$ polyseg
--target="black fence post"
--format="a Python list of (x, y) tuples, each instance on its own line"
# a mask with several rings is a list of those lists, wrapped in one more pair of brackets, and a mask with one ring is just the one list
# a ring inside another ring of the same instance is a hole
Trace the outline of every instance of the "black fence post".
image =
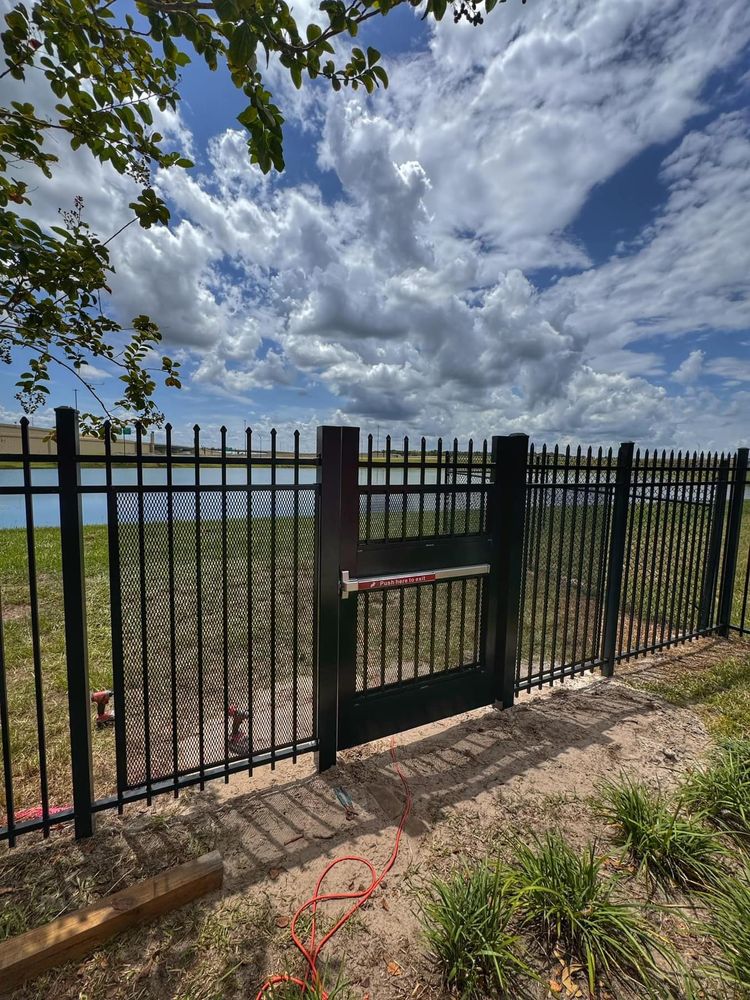
[(486, 623), (484, 639), (485, 665), (495, 673), (495, 696), (505, 709), (513, 705), (515, 696), (515, 679), (518, 645), (520, 598), (521, 594), (528, 444), (528, 435), (516, 434), (508, 436), (492, 436), (492, 484), (489, 494), (488, 514), (489, 520), (488, 529), (492, 539), (491, 571), (486, 584)]
[(341, 569), (355, 569), (358, 528), (359, 499), (357, 490), (359, 429), (322, 426), (317, 428), (318, 472), (320, 513), (317, 544), (318, 562), (318, 610), (317, 633), (318, 667), (318, 767), (321, 772), (335, 765), (338, 742), (338, 719), (341, 685), (353, 686), (353, 663), (356, 623), (356, 601), (350, 600), (343, 610), (340, 596)]
[(64, 617), (73, 796), (75, 836), (79, 838), (91, 836), (95, 828), (92, 806), (94, 792), (91, 745), (90, 702), (82, 513), (80, 482), (78, 419), (77, 411), (70, 407), (57, 407), (56, 424)]
[(729, 458), (721, 458), (714, 497), (708, 548), (704, 567), (699, 616), (699, 630), (708, 630), (711, 626), (712, 616), (719, 570), (729, 470)]
[(733, 603), (735, 578), (743, 513), (744, 497), (748, 465), (748, 448), (739, 448), (736, 455), (729, 504), (729, 515), (720, 589), (720, 603), (718, 621), (720, 634), (727, 638), (730, 631)]
[(634, 442), (625, 442), (620, 444), (618, 452), (608, 559), (608, 568), (605, 598), (605, 617), (603, 651), (601, 672), (605, 676), (612, 676), (615, 668), (618, 622), (620, 618), (620, 605), (622, 593), (622, 580), (625, 552), (629, 498), (634, 448)]

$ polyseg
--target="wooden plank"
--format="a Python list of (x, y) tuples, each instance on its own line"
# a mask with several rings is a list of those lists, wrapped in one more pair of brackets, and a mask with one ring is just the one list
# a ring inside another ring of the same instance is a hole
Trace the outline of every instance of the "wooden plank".
[(144, 923), (220, 887), (223, 881), (223, 861), (217, 850), (199, 858), (168, 870), (103, 899), (85, 908), (62, 916), (46, 924), (0, 943), (0, 993), (7, 993), (52, 967), (83, 956), (92, 951), (113, 936), (132, 926)]

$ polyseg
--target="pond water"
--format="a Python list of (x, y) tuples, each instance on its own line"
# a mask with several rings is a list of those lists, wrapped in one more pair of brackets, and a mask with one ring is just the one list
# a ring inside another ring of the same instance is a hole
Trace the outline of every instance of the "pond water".
[[(0, 529), (24, 527), (25, 523), (24, 496), (0, 495)], [(37, 527), (57, 526), (59, 522), (59, 500), (56, 494), (42, 494), (33, 497), (34, 521)], [(83, 494), (82, 501), (84, 524), (105, 524), (107, 517), (107, 498), (105, 494)], [(57, 486), (57, 469), (52, 467), (32, 469), (32, 482), (34, 486)], [(144, 467), (143, 480), (145, 485), (155, 487), (166, 485), (166, 468)], [(80, 471), (83, 486), (103, 486), (105, 482), (104, 468), (84, 468)], [(133, 466), (113, 469), (114, 484), (133, 485), (137, 484), (137, 471)], [(173, 470), (173, 484), (180, 486), (192, 486), (195, 481), (194, 468), (176, 466)], [(20, 487), (23, 483), (23, 473), (20, 469), (0, 469), (0, 486)], [(223, 471), (217, 467), (202, 467), (200, 477), (202, 485), (221, 485)], [(247, 481), (245, 468), (228, 466), (226, 477), (229, 485), (245, 485)], [(253, 484), (266, 485), (271, 482), (271, 469), (260, 467), (252, 470)], [(276, 470), (276, 482), (281, 485), (294, 483), (294, 469), (281, 467)], [(304, 467), (299, 469), (299, 482), (313, 484), (316, 480), (316, 468)], [(381, 486), (385, 481), (385, 469), (374, 469), (371, 482)], [(390, 479), (392, 485), (404, 482), (402, 470), (392, 469)], [(425, 483), (436, 483), (436, 471), (428, 468), (425, 473)], [(419, 470), (410, 470), (409, 482), (420, 483)], [(367, 482), (366, 470), (360, 470), (360, 482)], [(216, 504), (219, 494), (213, 494), (212, 509)], [(184, 493), (185, 503), (189, 495)]]

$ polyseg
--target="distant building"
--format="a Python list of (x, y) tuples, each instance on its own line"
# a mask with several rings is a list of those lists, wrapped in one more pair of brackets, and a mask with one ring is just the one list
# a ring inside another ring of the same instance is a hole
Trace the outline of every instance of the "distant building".
[[(56, 455), (56, 442), (53, 436), (53, 428), (29, 426), (29, 440), (31, 453), (37, 455)], [(18, 424), (0, 423), (0, 456), (4, 454), (20, 454), (22, 449), (21, 438), (21, 430)], [(82, 435), (80, 439), (80, 455), (104, 455), (104, 441), (97, 437)], [(121, 437), (111, 445), (114, 454), (134, 455), (136, 451), (135, 438)], [(149, 436), (143, 440), (142, 447), (143, 454), (154, 454), (163, 452), (163, 445), (160, 449), (155, 443), (153, 431)]]

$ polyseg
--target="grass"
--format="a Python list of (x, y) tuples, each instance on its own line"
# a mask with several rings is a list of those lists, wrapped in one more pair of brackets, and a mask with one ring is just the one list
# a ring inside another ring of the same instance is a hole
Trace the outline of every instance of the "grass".
[[(222, 716), (224, 672), (222, 522), (206, 518), (201, 531), (202, 580), (199, 591), (195, 570), (196, 537), (192, 521), (174, 521), (174, 589), (170, 587), (166, 525), (147, 523), (144, 535), (144, 562), (148, 593), (146, 624), (152, 726), (167, 766), (171, 760), (171, 693), (169, 618), (170, 592), (174, 595), (176, 630), (176, 674), (179, 720), (189, 734), (196, 725), (197, 681), (197, 621), (202, 621), (203, 691), (207, 711)], [(296, 577), (293, 556), (294, 524), (280, 498), (276, 525), (274, 565), (276, 630), (272, 644), (268, 625), (270, 613), (272, 533), (270, 517), (255, 518), (249, 549), (245, 519), (227, 517), (227, 672), (230, 700), (246, 703), (248, 649), (252, 649), (255, 688), (270, 688), (271, 662), (275, 659), (277, 685), (289, 685), (296, 641), (301, 705), (312, 692), (313, 520), (300, 518)], [(37, 806), (41, 798), (26, 532), (14, 529), (0, 532), (0, 555), (3, 621), (13, 774), (16, 809)], [(60, 530), (40, 527), (35, 533), (40, 644), (50, 804), (62, 805), (71, 800), (66, 668), (61, 581)], [(90, 684), (93, 689), (113, 686), (107, 527), (87, 526), (84, 531)], [(128, 554), (123, 561), (123, 633), (125, 652), (126, 700), (137, 730), (142, 680), (137, 528), (127, 521), (120, 528), (121, 552)], [(111, 729), (92, 732), (96, 796), (107, 795), (115, 789), (114, 733)], [(289, 710), (277, 726), (277, 736), (282, 740), (292, 726)], [(248, 552), (252, 567), (253, 593), (248, 601)], [(0, 815), (5, 811), (4, 797), (0, 788)], [(298, 615), (294, 618), (296, 588)], [(300, 722), (299, 736), (306, 738)]]
[(590, 993), (596, 997), (601, 986), (617, 984), (618, 994), (639, 997), (677, 997), (681, 995), (674, 979), (675, 951), (647, 921), (638, 905), (617, 899), (621, 876), (602, 876), (603, 859), (598, 858), (593, 844), (577, 853), (559, 833), (553, 832), (541, 839), (533, 838), (530, 843), (513, 841), (514, 861), (505, 867), (505, 887), (518, 909), (523, 925), (536, 933), (547, 946), (582, 966)]
[(705, 814), (717, 828), (750, 837), (750, 738), (723, 741), (717, 748), (708, 763), (688, 776), (683, 786), (683, 798), (690, 807)]
[(723, 985), (726, 994), (737, 1000), (747, 1000), (750, 996), (750, 867), (746, 864), (737, 875), (725, 879), (704, 899), (711, 913), (706, 929), (716, 949), (717, 956), (715, 960), (706, 964), (705, 972)]
[(442, 972), (443, 979), (451, 994), (464, 1000), (477, 1000), (489, 996), (504, 998), (519, 996), (519, 982), (534, 975), (525, 958), (522, 940), (510, 927), (517, 908), (503, 887), (500, 868), (483, 862), (475, 867), (453, 872), (446, 880), (437, 878), (432, 882), (430, 892), (423, 902), (423, 917), (426, 937)]
[(618, 841), (651, 881), (668, 887), (672, 882), (682, 887), (709, 883), (714, 876), (719, 854), (716, 838), (706, 829), (699, 816), (689, 814), (682, 802), (672, 803), (661, 790), (654, 790), (641, 781), (622, 774), (619, 779), (602, 783), (598, 789), (594, 808), (596, 813), (614, 827)]
[(656, 679), (628, 678), (628, 682), (641, 689), (656, 694), (677, 705), (695, 708), (713, 735), (718, 738), (741, 739), (750, 735), (750, 650), (746, 650), (712, 665), (683, 666), (679, 663), (667, 665)]

